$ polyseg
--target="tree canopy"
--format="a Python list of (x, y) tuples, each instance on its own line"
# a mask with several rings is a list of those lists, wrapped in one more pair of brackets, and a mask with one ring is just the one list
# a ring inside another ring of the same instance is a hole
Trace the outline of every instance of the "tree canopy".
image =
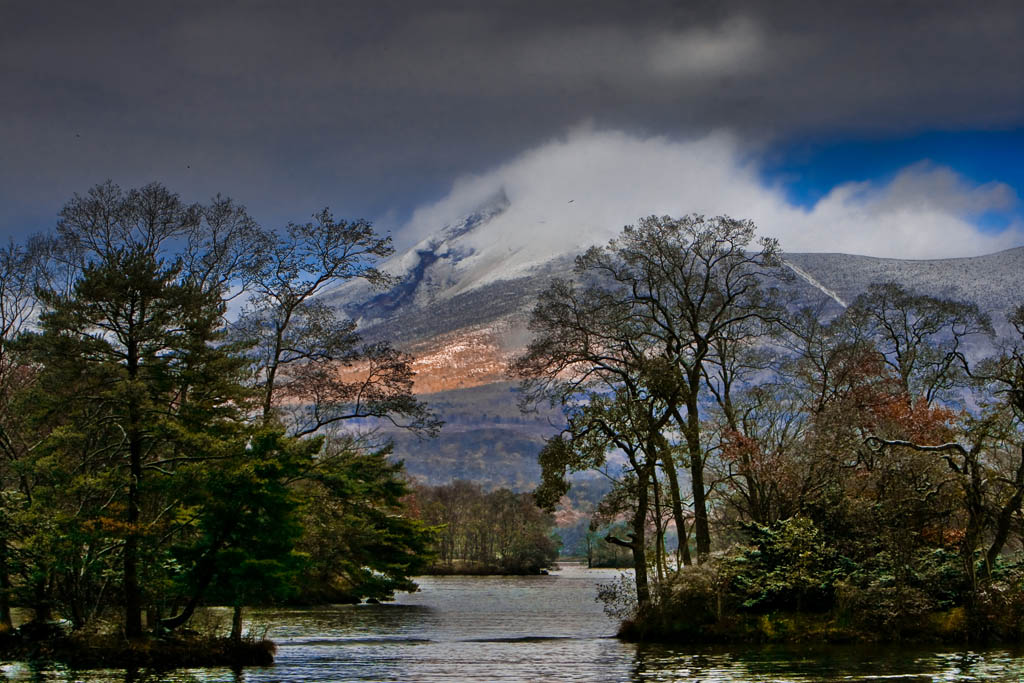
[[(199, 606), (218, 602), (236, 607), (232, 638), (241, 637), (241, 607), (277, 600), (388, 598), (394, 591), (415, 589), (408, 576), (426, 562), (433, 530), (404, 514), (402, 467), (387, 460), (388, 449), (337, 430), (326, 440), (324, 429), (355, 417), (391, 420), (428, 434), (440, 426), (427, 407), (414, 398), (408, 358), (386, 344), (362, 345), (352, 321), (342, 320), (313, 298), (326, 287), (354, 277), (380, 281), (375, 262), (390, 253), (390, 242), (364, 221), (336, 221), (326, 209), (309, 223), (264, 231), (238, 204), (217, 195), (209, 204), (187, 205), (159, 183), (125, 191), (108, 181), (72, 198), (62, 211), (55, 236), (38, 237), (0, 253), (0, 528), (0, 620), (9, 628), (11, 603), (33, 607), (40, 622), (56, 611), (79, 630), (119, 612), (120, 629), (131, 640), (152, 629), (174, 629), (186, 624)], [(242, 320), (228, 319), (227, 302), (238, 297), (248, 302)], [(368, 369), (356, 384), (339, 380), (341, 368)]]

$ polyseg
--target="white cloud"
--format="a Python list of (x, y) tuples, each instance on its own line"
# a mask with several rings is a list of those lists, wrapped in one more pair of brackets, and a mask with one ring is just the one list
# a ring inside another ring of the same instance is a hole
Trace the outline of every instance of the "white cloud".
[(971, 219), (979, 213), (1012, 209), (1018, 200), (1012, 189), (1000, 183), (975, 184), (948, 168), (925, 163), (908, 166), (886, 183), (852, 182), (837, 186), (809, 209), (791, 205), (781, 186), (765, 186), (757, 163), (741, 148), (737, 138), (725, 132), (685, 141), (582, 128), (527, 152), (483, 174), (461, 178), (444, 199), (416, 210), (401, 235), (419, 239), (467, 215), (503, 187), (512, 206), (473, 237), (479, 269), (523, 266), (611, 238), (624, 226), (645, 215), (722, 214), (754, 220), (762, 234), (779, 238), (785, 251), (840, 252), (894, 258), (937, 258), (978, 255), (1024, 244), (1024, 227), (1019, 220), (1000, 233), (981, 232)]
[(755, 70), (764, 66), (763, 61), (767, 56), (762, 35), (754, 23), (745, 17), (734, 17), (715, 29), (696, 28), (681, 32), (661, 35), (652, 45), (649, 53), (650, 65), (655, 74), (672, 77), (716, 77)]

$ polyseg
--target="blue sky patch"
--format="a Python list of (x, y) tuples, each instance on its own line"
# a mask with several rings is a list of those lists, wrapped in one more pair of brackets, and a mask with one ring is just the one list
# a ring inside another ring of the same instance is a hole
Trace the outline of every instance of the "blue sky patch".
[(766, 184), (780, 187), (793, 205), (810, 208), (836, 186), (848, 182), (871, 181), (875, 186), (887, 183), (902, 169), (922, 161), (949, 167), (974, 183), (1002, 182), (1013, 188), (1019, 197), (1016, 206), (1007, 212), (992, 211), (973, 217), (977, 225), (985, 231), (997, 232), (1007, 227), (1014, 216), (1021, 216), (1021, 199), (1024, 195), (1024, 165), (1021, 161), (1024, 150), (1024, 129), (1000, 131), (937, 131), (901, 138), (885, 137), (832, 140), (798, 140), (780, 144), (770, 150), (762, 167), (762, 176)]

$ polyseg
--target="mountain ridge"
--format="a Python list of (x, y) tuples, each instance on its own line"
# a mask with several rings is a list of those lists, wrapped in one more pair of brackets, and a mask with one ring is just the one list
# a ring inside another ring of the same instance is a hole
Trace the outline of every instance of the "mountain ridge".
[[(513, 206), (502, 188), (460, 220), (445, 225), (380, 266), (396, 281), (386, 291), (375, 291), (362, 282), (348, 282), (324, 294), (322, 298), (358, 322), (361, 330), (370, 338), (388, 338), (401, 344), (411, 344), (457, 329), (516, 319), (521, 329), (536, 296), (553, 277), (571, 277), (575, 256), (586, 247), (566, 250), (566, 245), (581, 241), (562, 237), (553, 240), (555, 248), (542, 259), (536, 257), (542, 246), (530, 243), (537, 233), (526, 229), (515, 235), (492, 235)], [(783, 252), (783, 260), (808, 286), (797, 291), (797, 298), (811, 302), (821, 294), (844, 307), (873, 282), (892, 282), (940, 296), (971, 301), (999, 313), (1017, 285), (1024, 284), (1024, 245), (987, 255), (941, 259), (900, 259), (827, 252)]]
[[(535, 257), (539, 246), (518, 250), (510, 247), (510, 237), (493, 247), (485, 241), (488, 226), (510, 209), (508, 198), (502, 191), (461, 220), (447, 225), (382, 265), (394, 279), (393, 287), (378, 292), (361, 283), (347, 283), (324, 295), (324, 300), (358, 322), (361, 334), (368, 340), (387, 340), (411, 354), (417, 375), (415, 390), (450, 424), (436, 440), (420, 441), (398, 430), (387, 434), (395, 441), (395, 453), (413, 477), (435, 484), (461, 477), (522, 490), (532, 488), (540, 476), (535, 457), (545, 437), (557, 432), (558, 414), (520, 415), (516, 407), (515, 386), (507, 374), (508, 363), (524, 350), (530, 338), (528, 320), (537, 297), (555, 277), (572, 278), (576, 252), (555, 250), (540, 262)], [(875, 282), (894, 282), (912, 290), (975, 303), (991, 314), (998, 329), (1005, 326), (1005, 316), (1024, 293), (1024, 245), (982, 256), (941, 259), (898, 259), (825, 252), (783, 253), (783, 261), (797, 276), (784, 287), (790, 306), (814, 306), (827, 315), (834, 315)]]

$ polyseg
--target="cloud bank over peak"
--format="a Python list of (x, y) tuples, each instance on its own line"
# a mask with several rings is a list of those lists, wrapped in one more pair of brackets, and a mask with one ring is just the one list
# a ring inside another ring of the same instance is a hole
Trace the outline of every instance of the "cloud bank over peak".
[[(457, 180), (446, 197), (417, 209), (399, 235), (402, 242), (422, 239), (474, 212), (503, 189), (511, 206), (467, 238), (481, 265), (527, 266), (610, 239), (625, 226), (646, 215), (722, 214), (754, 220), (761, 235), (777, 237), (786, 252), (839, 252), (880, 257), (922, 259), (981, 255), (1024, 244), (1024, 227), (1017, 211), (1020, 201), (1013, 189), (1002, 183), (977, 184), (951, 169), (925, 161), (906, 167), (885, 182), (867, 181), (840, 183), (808, 209), (789, 202), (783, 184), (765, 184), (759, 160), (741, 148), (740, 139), (724, 131), (686, 140), (641, 136), (583, 126), (487, 171)], [(993, 214), (1005, 215), (1009, 225), (998, 232), (979, 228), (980, 217)]]

